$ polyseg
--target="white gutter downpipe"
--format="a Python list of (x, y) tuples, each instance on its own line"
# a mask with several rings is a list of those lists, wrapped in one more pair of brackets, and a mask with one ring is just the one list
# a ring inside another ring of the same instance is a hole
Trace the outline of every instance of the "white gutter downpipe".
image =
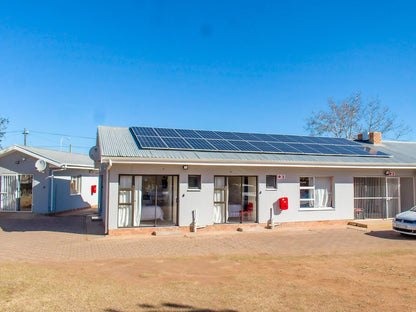
[(108, 234), (108, 229), (109, 211), (109, 197), (110, 199), (109, 192), (109, 170), (111, 169), (112, 165), (112, 161), (110, 158), (106, 167), (106, 198), (105, 217), (105, 234)]

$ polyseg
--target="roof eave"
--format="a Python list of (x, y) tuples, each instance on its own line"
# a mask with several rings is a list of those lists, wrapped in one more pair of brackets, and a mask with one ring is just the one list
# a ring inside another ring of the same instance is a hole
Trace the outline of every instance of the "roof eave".
[(148, 164), (171, 165), (186, 165), (215, 166), (240, 166), (263, 167), (303, 167), (326, 168), (356, 168), (379, 169), (416, 169), (416, 164), (410, 164), (406, 163), (400, 164), (383, 163), (377, 164), (355, 163), (354, 162), (346, 163), (326, 162), (326, 163), (310, 161), (277, 161), (273, 162), (269, 161), (255, 160), (251, 161), (247, 160), (215, 160), (209, 159), (187, 160), (181, 159), (175, 160), (164, 158), (157, 159), (153, 158), (121, 157), (109, 156), (103, 156), (100, 161), (105, 164), (111, 160), (113, 164), (143, 164), (150, 165)]
[(29, 151), (21, 147), (16, 145), (12, 145), (12, 146), (6, 148), (1, 151), (0, 152), (0, 157), (5, 156), (12, 153), (13, 152), (17, 151), (37, 159), (43, 160), (54, 166), (59, 167), (65, 166), (65, 164), (58, 162), (55, 161), (51, 159), (38, 154), (31, 151)]

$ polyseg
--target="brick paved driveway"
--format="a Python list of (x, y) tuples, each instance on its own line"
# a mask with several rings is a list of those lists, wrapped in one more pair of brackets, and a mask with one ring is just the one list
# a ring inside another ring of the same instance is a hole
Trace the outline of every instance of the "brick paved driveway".
[(259, 255), (310, 255), (343, 254), (416, 248), (416, 238), (410, 237), (405, 237), (386, 229), (369, 232), (345, 226), (318, 227), (304, 228), (277, 228), (273, 230), (264, 230), (253, 232), (233, 232), (229, 231), (213, 232), (203, 232), (164, 236), (139, 235), (125, 236), (104, 236), (102, 224), (98, 222), (94, 222), (84, 215), (54, 216), (54, 217), (29, 214), (23, 215), (0, 213), (0, 260), (15, 260), (20, 261), (110, 259), (121, 258), (154, 257), (173, 257), (184, 256), (246, 254)]

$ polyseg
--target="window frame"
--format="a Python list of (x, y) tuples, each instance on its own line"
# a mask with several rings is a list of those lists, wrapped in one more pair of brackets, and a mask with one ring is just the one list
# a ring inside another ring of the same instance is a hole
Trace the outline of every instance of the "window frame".
[[(334, 203), (334, 187), (333, 176), (299, 176), (299, 210), (335, 210)], [(329, 190), (329, 195), (331, 206), (327, 207), (319, 207), (315, 206), (316, 204), (316, 178), (325, 178), (330, 180), (330, 184), (331, 188)], [(309, 182), (312, 181), (310, 185), (305, 186), (301, 186), (301, 178), (306, 178), (310, 179)], [(308, 191), (311, 196), (310, 198), (301, 198), (301, 191)], [(312, 202), (314, 206), (306, 207), (302, 207), (302, 202)]]
[[(71, 176), (70, 181), (70, 195), (80, 195), (82, 190), (82, 176), (80, 175), (76, 175), (78, 176)], [(75, 183), (75, 187), (73, 187), (73, 183)]]
[[(188, 184), (187, 182), (188, 191), (200, 191), (202, 187), (202, 181), (201, 175), (195, 174), (188, 174)], [(190, 186), (190, 178), (192, 177), (196, 177), (197, 179), (197, 186)]]
[[(266, 175), (266, 190), (277, 190), (277, 176), (275, 175)], [(268, 178), (269, 178), (272, 177), (273, 179), (273, 186), (269, 186), (268, 183)]]

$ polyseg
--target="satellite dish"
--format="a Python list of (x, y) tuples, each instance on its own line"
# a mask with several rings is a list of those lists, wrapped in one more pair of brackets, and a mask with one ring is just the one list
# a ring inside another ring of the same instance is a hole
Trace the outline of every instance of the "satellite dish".
[(37, 171), (42, 172), (44, 172), (46, 169), (48, 165), (46, 161), (41, 159), (40, 159), (36, 161), (35, 166), (37, 170)]
[(97, 146), (95, 146), (91, 148), (89, 152), (89, 157), (94, 161), (99, 161), (100, 159), (100, 155), (99, 150)]

